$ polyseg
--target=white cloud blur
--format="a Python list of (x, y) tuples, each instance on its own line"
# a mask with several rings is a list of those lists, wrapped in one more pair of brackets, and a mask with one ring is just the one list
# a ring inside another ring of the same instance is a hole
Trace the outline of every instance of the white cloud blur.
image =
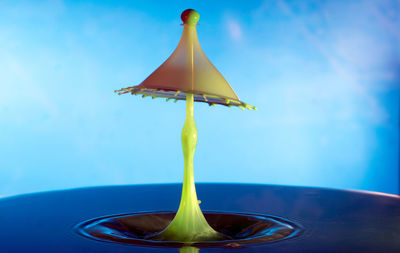
[[(352, 120), (356, 117), (374, 125), (386, 124), (389, 117), (388, 107), (377, 93), (400, 88), (392, 84), (399, 81), (398, 70), (393, 64), (399, 64), (394, 60), (399, 54), (399, 48), (395, 42), (398, 35), (388, 28), (400, 27), (400, 20), (390, 19), (383, 10), (394, 4), (389, 1), (382, 3), (370, 1), (352, 1), (346, 4), (338, 2), (321, 2), (311, 9), (308, 1), (298, 2), (280, 0), (278, 1), (265, 1), (253, 12), (254, 24), (248, 31), (249, 37), (260, 38), (254, 33), (265, 34), (265, 42), (257, 45), (259, 52), (267, 52), (271, 55), (261, 53), (256, 57), (273, 58), (269, 61), (270, 67), (283, 65), (282, 74), (278, 80), (268, 80), (286, 86), (295, 93), (292, 99), (284, 100), (292, 105), (293, 115), (287, 115), (293, 125), (298, 118), (297, 124), (301, 124), (323, 118), (331, 120), (335, 120), (343, 116)], [(298, 110), (306, 106), (308, 100), (313, 107), (314, 101), (324, 104), (326, 110), (320, 115), (310, 115), (308, 109), (302, 111)], [(267, 18), (273, 15), (280, 17), (279, 21)], [(292, 104), (301, 97), (302, 104)], [(253, 47), (245, 51), (255, 51)], [(282, 51), (277, 45), (282, 44)], [(285, 117), (279, 116), (278, 121)], [(392, 7), (400, 10), (399, 6)]]
[(227, 26), (229, 34), (232, 39), (236, 41), (240, 41), (242, 38), (243, 34), (242, 29), (238, 21), (234, 19), (230, 18), (228, 18), (227, 21)]

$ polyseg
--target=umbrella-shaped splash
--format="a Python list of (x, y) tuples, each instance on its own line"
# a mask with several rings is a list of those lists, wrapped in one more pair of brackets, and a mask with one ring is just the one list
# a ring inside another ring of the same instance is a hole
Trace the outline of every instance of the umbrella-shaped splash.
[(184, 28), (181, 39), (176, 49), (166, 61), (139, 85), (121, 89), (116, 91), (119, 95), (129, 93), (136, 95), (140, 93), (143, 97), (150, 96), (154, 98), (159, 97), (178, 100), (186, 100), (186, 119), (182, 132), (182, 145), (184, 156), (184, 175), (182, 193), (180, 205), (175, 217), (165, 230), (151, 239), (160, 240), (177, 241), (187, 243), (221, 240), (224, 236), (213, 229), (207, 222), (199, 206), (195, 186), (193, 172), (193, 160), (197, 139), (197, 131), (194, 119), (194, 101), (205, 102), (211, 105), (219, 104), (227, 106), (237, 106), (243, 109), (257, 109), (252, 106), (241, 101), (225, 79), (207, 58), (200, 46), (197, 35), (196, 26), (200, 16), (196, 10), (188, 9), (183, 12), (181, 16)]

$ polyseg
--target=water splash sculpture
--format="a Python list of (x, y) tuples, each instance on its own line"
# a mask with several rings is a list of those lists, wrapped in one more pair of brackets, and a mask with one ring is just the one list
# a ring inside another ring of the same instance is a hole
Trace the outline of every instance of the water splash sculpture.
[(193, 160), (197, 139), (197, 131), (194, 119), (194, 101), (207, 103), (213, 106), (217, 104), (228, 106), (236, 106), (242, 109), (255, 109), (257, 108), (241, 101), (228, 83), (208, 59), (200, 46), (197, 35), (196, 26), (200, 16), (198, 12), (192, 9), (187, 9), (182, 13), (181, 18), (183, 22), (183, 34), (177, 47), (170, 57), (157, 69), (139, 85), (121, 89), (116, 91), (119, 95), (129, 93), (136, 95), (166, 98), (166, 100), (186, 100), (186, 120), (181, 134), (184, 159), (184, 178), (180, 205), (175, 217), (165, 230), (156, 235), (151, 239), (174, 241), (188, 243), (221, 240), (224, 236), (212, 228), (207, 222), (200, 208), (195, 187), (193, 171)]

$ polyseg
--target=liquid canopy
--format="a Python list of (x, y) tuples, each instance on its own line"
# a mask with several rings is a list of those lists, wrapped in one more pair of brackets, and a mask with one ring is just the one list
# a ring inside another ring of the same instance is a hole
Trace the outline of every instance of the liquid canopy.
[(241, 101), (228, 83), (208, 59), (201, 48), (197, 36), (196, 26), (200, 16), (198, 12), (188, 8), (182, 13), (181, 18), (183, 22), (183, 31), (181, 39), (176, 49), (166, 61), (139, 85), (121, 89), (116, 91), (119, 95), (129, 93), (136, 95), (140, 94), (144, 97), (149, 96), (154, 97), (165, 97), (167, 101), (171, 99), (180, 100), (186, 100), (186, 120), (182, 132), (182, 145), (184, 156), (184, 175), (182, 193), (180, 205), (175, 217), (165, 230), (156, 235), (153, 239), (183, 242), (188, 244), (203, 241), (221, 240), (224, 236), (212, 228), (207, 222), (200, 208), (195, 187), (193, 171), (193, 160), (197, 139), (197, 130), (194, 119), (194, 101), (207, 103), (211, 105), (219, 104), (231, 107), (236, 106), (242, 109), (255, 109), (257, 108)]
[(116, 91), (119, 95), (129, 93), (136, 95), (140, 94), (144, 97), (148, 96), (153, 97), (163, 97), (168, 99), (185, 100), (188, 93), (194, 94), (194, 101), (199, 102), (205, 102), (211, 105), (219, 104), (229, 106), (236, 106), (249, 109), (257, 109), (239, 100), (238, 97), (225, 79), (213, 65), (206, 56), (201, 47), (197, 36), (196, 25), (200, 16), (197, 11), (189, 9), (183, 12), (181, 16), (184, 28), (181, 39), (177, 47), (170, 57), (157, 69), (139, 85), (120, 89)]

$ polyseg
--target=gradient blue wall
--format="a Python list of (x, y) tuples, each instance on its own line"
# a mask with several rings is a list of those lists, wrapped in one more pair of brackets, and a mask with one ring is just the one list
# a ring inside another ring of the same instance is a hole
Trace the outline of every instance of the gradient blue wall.
[(184, 102), (168, 103), (164, 101), (114, 95), (113, 90), (138, 84), (166, 59), (176, 47), (181, 35), (180, 12), (187, 8), (196, 8), (201, 15), (198, 33), (204, 51), (230, 83), (242, 100), (259, 107), (256, 112), (218, 106), (211, 108), (204, 104), (195, 104), (199, 138), (195, 159), (195, 175), (198, 182), (239, 182), (313, 186), (380, 191), (390, 193), (398, 192), (400, 46), (400, 1), (205, 1), (52, 1), (0, 1), (0, 192), (2, 196), (29, 192), (95, 185), (181, 182), (183, 162), (180, 144), (180, 133), (184, 119)]

